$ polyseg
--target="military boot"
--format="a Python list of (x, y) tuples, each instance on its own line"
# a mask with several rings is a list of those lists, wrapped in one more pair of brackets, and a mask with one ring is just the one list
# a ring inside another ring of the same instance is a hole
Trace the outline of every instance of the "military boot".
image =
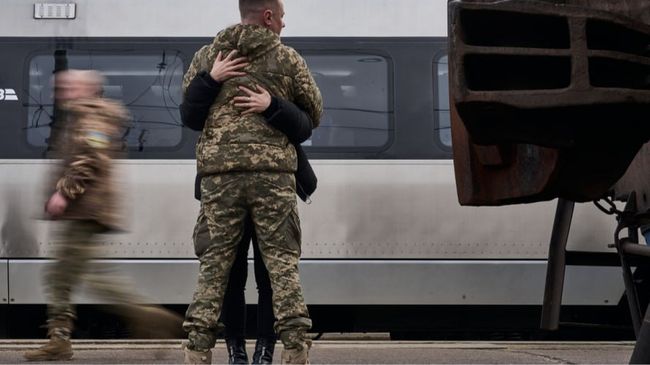
[(311, 340), (306, 340), (305, 345), (298, 348), (292, 348), (290, 349), (284, 348), (281, 355), (281, 364), (310, 364), (309, 359), (309, 350), (311, 346)]
[(50, 320), (48, 323), (48, 333), (49, 341), (44, 345), (37, 349), (28, 351), (24, 353), (24, 358), (30, 361), (57, 361), (68, 360), (72, 358), (73, 354), (69, 338), (72, 330), (72, 324), (71, 320)]
[(274, 349), (276, 342), (276, 338), (258, 338), (256, 342), (255, 350), (252, 361), (252, 364), (272, 364), (273, 361)]
[(184, 345), (184, 364), (211, 364), (212, 354), (210, 350), (203, 352), (195, 351), (188, 348)]

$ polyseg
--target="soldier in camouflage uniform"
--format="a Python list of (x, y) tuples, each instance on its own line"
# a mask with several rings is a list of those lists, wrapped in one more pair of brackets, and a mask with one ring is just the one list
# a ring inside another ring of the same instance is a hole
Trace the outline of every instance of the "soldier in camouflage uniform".
[(268, 124), (260, 114), (244, 112), (247, 103), (235, 102), (235, 97), (245, 95), (239, 87), (244, 86), (254, 90), (257, 84), (268, 90), (270, 94), (293, 102), (308, 114), (316, 126), (322, 113), (322, 101), (320, 93), (304, 61), (296, 51), (280, 43), (279, 34), (284, 25), (282, 18), (284, 13), (282, 0), (239, 0), (242, 22), (219, 33), (211, 44), (203, 47), (195, 55), (184, 80), (185, 89), (198, 72), (210, 70), (219, 54), (229, 54), (234, 49), (249, 62), (244, 75), (226, 80), (210, 111), (196, 149), (198, 173), (202, 176), (201, 191), (201, 210), (194, 233), (195, 249), (201, 263), (198, 284), (192, 303), (188, 309), (183, 327), (189, 334), (189, 341), (185, 349), (185, 363), (211, 363), (211, 349), (215, 344), (218, 320), (229, 275), (242, 234), (245, 216), (250, 215), (254, 223), (263, 260), (269, 272), (273, 294), (273, 304), (276, 321), (275, 329), (284, 345), (282, 359), (283, 363), (307, 363), (310, 343), (305, 334), (311, 325), (299, 282), (298, 265), (301, 249), (301, 234), (296, 201), (296, 188), (294, 174), (296, 170), (296, 150), (284, 134)]
[(99, 255), (100, 247), (93, 243), (94, 235), (119, 228), (114, 185), (112, 181), (112, 159), (118, 157), (123, 150), (122, 136), (127, 114), (123, 107), (116, 103), (100, 98), (103, 80), (99, 74), (93, 71), (70, 70), (57, 74), (56, 97), (67, 117), (59, 137), (57, 155), (63, 159), (63, 164), (57, 174), (53, 188), (54, 192), (46, 204), (45, 211), (51, 218), (64, 220), (62, 230), (57, 240), (56, 260), (48, 270), (45, 277), (49, 299), (48, 312), (48, 334), (50, 341), (39, 349), (28, 351), (24, 354), (26, 359), (39, 361), (48, 360), (67, 360), (73, 356), (70, 341), (75, 311), (70, 301), (71, 292), (83, 281), (92, 292), (116, 302), (124, 304), (118, 312), (140, 328), (145, 325), (141, 322), (153, 317), (181, 327), (180, 318), (159, 308), (136, 306), (142, 299), (125, 290), (124, 283), (92, 271), (90, 260)]

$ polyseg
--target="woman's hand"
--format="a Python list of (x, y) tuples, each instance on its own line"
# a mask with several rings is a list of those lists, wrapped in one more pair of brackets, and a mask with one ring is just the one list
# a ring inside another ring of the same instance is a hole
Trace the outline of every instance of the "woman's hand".
[(233, 99), (235, 107), (247, 109), (242, 112), (242, 115), (257, 113), (262, 113), (271, 105), (271, 96), (267, 90), (258, 85), (255, 85), (256, 92), (243, 86), (239, 86), (239, 90), (246, 94), (245, 96), (238, 96)]
[(210, 72), (212, 79), (220, 83), (222, 83), (231, 78), (246, 75), (246, 73), (239, 70), (249, 65), (245, 57), (233, 58), (237, 53), (237, 50), (233, 50), (223, 59), (221, 50), (217, 56)]

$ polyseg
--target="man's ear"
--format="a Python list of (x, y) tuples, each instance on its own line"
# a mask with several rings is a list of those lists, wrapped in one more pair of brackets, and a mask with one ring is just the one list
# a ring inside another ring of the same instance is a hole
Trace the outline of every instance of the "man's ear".
[(271, 19), (273, 15), (273, 11), (269, 9), (266, 9), (263, 14), (263, 19), (264, 23), (266, 26), (270, 26), (272, 23), (272, 19)]

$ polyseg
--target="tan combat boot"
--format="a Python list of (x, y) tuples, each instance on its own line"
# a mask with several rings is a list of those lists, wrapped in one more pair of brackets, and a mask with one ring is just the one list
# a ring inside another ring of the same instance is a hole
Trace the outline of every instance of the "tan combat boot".
[(311, 340), (306, 340), (306, 345), (301, 349), (283, 349), (281, 356), (281, 364), (310, 364), (309, 359), (309, 350), (311, 347)]
[(209, 350), (205, 352), (194, 351), (187, 348), (187, 346), (183, 346), (184, 348), (184, 364), (211, 364), (212, 352)]
[(71, 359), (73, 355), (70, 340), (61, 336), (61, 333), (65, 333), (68, 337), (72, 328), (72, 324), (70, 320), (53, 320), (48, 323), (48, 336), (50, 339), (46, 344), (39, 348), (34, 350), (30, 350), (24, 353), (25, 360), (34, 361), (58, 361)]

